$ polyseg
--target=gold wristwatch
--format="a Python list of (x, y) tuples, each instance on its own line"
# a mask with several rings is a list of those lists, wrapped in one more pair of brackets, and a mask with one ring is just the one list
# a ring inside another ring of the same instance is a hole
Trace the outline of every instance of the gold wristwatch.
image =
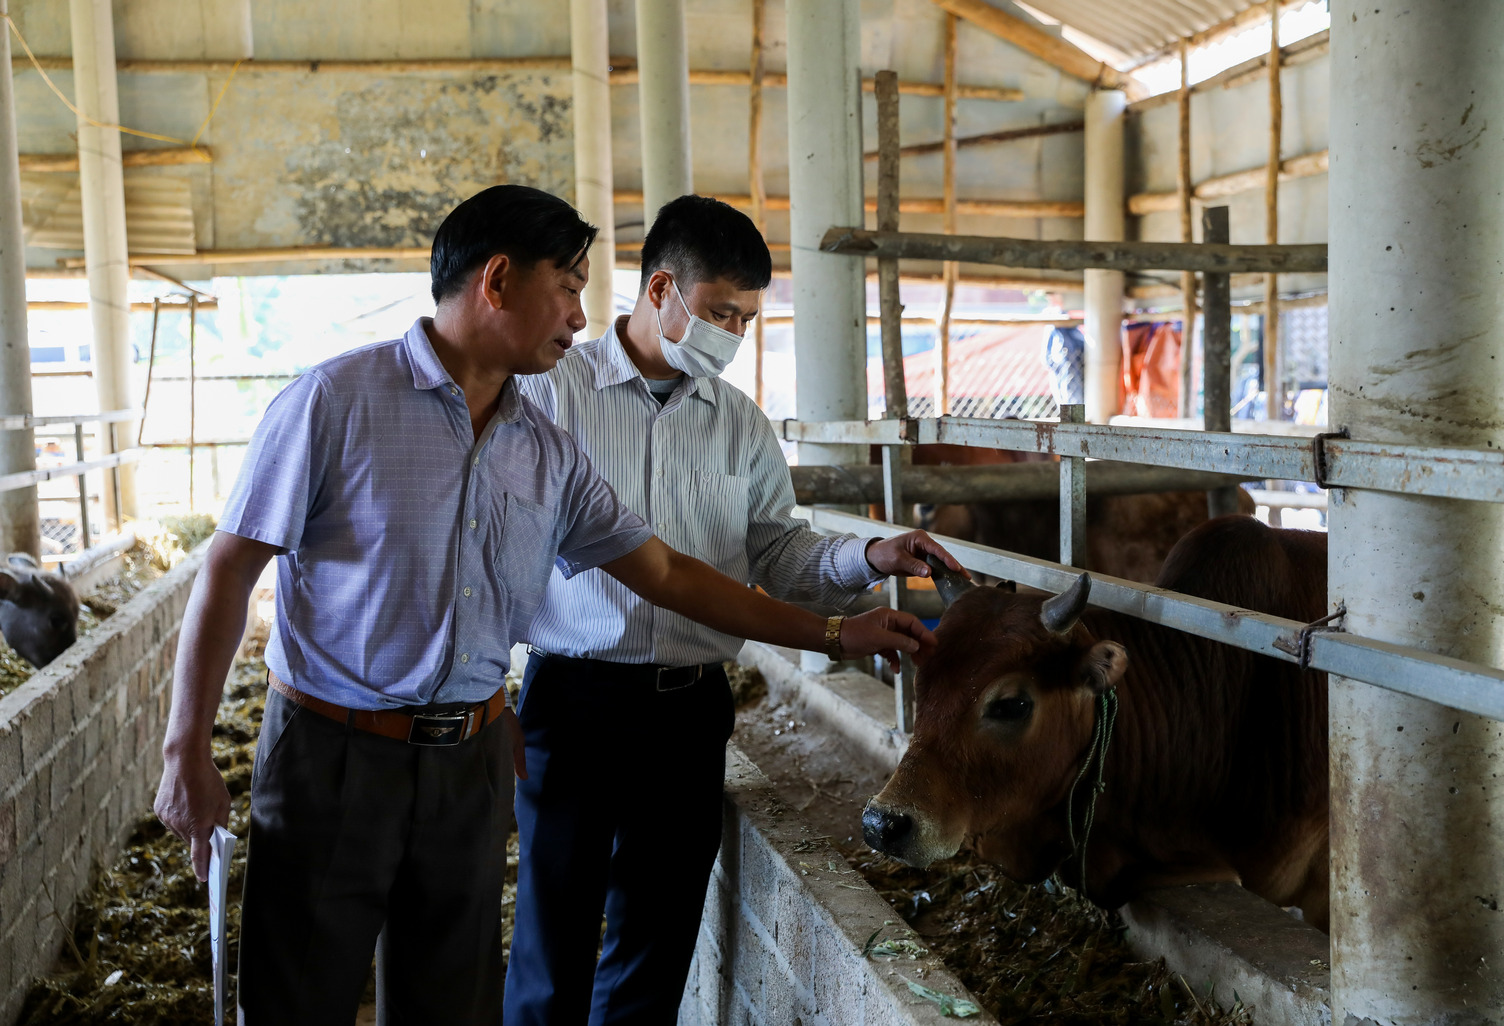
[(837, 615), (827, 618), (824, 637), (825, 643), (825, 653), (832, 662), (839, 662), (842, 658), (842, 654), (840, 638), (844, 616)]

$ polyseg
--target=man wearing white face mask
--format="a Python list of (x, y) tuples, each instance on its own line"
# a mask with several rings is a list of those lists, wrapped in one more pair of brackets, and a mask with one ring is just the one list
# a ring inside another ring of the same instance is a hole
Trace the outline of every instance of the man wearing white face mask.
[[(506, 1026), (672, 1024), (676, 1018), (720, 834), (725, 745), (733, 727), (733, 704), (721, 663), (737, 654), (744, 642), (642, 602), (607, 575), (588, 570), (567, 582), (556, 573), (528, 636), (532, 646), (520, 706), (529, 778), (518, 783), (516, 811), (521, 861), (505, 999)], [(788, 469), (768, 420), (748, 396), (718, 378), (734, 357), (773, 273), (766, 243), (749, 218), (718, 200), (686, 195), (662, 207), (643, 245), (640, 292), (634, 309), (599, 339), (574, 346), (549, 374), (521, 379), (521, 391), (574, 437), (625, 505), (644, 518), (666, 542), (780, 598), (838, 606), (890, 573), (927, 575), (926, 552), (960, 566), (922, 531), (887, 540), (817, 536), (791, 514), (794, 498)], [(602, 915), (607, 930), (598, 963)]]

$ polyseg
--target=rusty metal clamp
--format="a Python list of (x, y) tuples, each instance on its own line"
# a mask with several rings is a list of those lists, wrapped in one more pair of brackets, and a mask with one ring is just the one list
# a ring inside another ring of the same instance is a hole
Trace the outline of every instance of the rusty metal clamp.
[(1314, 483), (1324, 490), (1329, 489), (1328, 476), (1328, 459), (1326, 449), (1326, 441), (1333, 438), (1346, 439), (1350, 437), (1348, 428), (1343, 427), (1335, 431), (1315, 434), (1311, 442), (1312, 448)]
[(920, 435), (920, 425), (919, 418), (905, 417), (900, 419), (899, 438), (906, 444), (918, 444)]
[(1311, 669), (1311, 659), (1312, 639), (1316, 633), (1342, 632), (1344, 627), (1332, 625), (1334, 621), (1344, 618), (1347, 612), (1345, 602), (1339, 602), (1337, 610), (1326, 616), (1313, 621), (1302, 627), (1293, 638), (1286, 636), (1277, 637), (1272, 644), (1275, 648), (1296, 658), (1299, 668), (1303, 671)]

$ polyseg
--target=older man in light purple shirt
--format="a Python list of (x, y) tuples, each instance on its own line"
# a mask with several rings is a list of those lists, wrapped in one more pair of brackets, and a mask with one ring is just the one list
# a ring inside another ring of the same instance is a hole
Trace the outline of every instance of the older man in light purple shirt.
[(831, 622), (764, 597), (663, 545), (616, 498), (572, 441), (517, 394), (513, 376), (550, 369), (585, 323), (579, 300), (595, 230), (563, 201), (525, 186), (497, 186), (462, 203), (438, 229), (431, 256), (437, 316), (416, 323), (404, 338), (356, 350), (315, 367), (277, 398), (258, 432), (184, 614), (156, 811), (165, 824), (191, 843), (196, 873), (206, 876), (209, 836), (227, 821), (230, 799), (209, 746), (219, 695), (242, 632), (250, 590), (269, 559), (278, 557), (277, 617), (268, 656), (270, 689), (255, 765), (240, 948), (239, 1002), (242, 1023), (293, 1026), (353, 1021), (380, 932), (384, 945), (386, 1016), (395, 1023), (500, 1023), (501, 1012), (500, 902), (515, 771), (526, 774), (503, 682), (510, 645), (528, 626), (556, 560), (568, 574), (599, 565), (640, 595), (730, 633), (786, 645), (859, 654), (917, 651), (934, 640), (911, 616), (884, 610)]

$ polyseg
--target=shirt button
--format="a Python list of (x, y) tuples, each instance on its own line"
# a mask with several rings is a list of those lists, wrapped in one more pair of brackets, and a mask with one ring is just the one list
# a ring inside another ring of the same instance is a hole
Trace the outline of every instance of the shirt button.
[(657, 526), (657, 530), (661, 535), (666, 529), (666, 524), (660, 522)]
[(472, 530), (478, 528), (478, 520), (474, 518), (469, 520), (469, 526)]
[(449, 391), (451, 395), (455, 396), (459, 396), (459, 391), (455, 386), (450, 386)]
[(469, 654), (465, 653), (460, 655), (460, 663), (465, 664), (469, 662), (470, 658)]
[(472, 588), (467, 586), (463, 590), (463, 595), (466, 597), (470, 597), (472, 594)]
[(478, 466), (479, 460), (478, 456), (472, 459), (472, 466)]

